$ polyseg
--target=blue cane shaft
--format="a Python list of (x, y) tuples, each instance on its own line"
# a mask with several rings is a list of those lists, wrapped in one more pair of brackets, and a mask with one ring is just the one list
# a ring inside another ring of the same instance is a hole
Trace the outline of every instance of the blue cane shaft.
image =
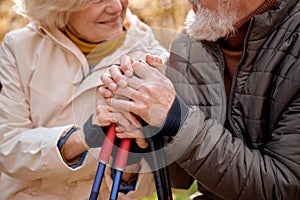
[(116, 124), (112, 123), (114, 124), (111, 124), (106, 134), (106, 136), (103, 142), (101, 152), (100, 150), (99, 159), (101, 161), (99, 161), (97, 170), (93, 185), (90, 195), (90, 200), (96, 200), (98, 197), (99, 192), (101, 185), (102, 180), (104, 175), (104, 172), (106, 167), (106, 163), (110, 162), (109, 161), (110, 155), (111, 155), (114, 142), (115, 138), (115, 128)]
[(105, 172), (106, 165), (100, 162), (99, 162), (96, 175), (94, 181), (92, 189), (90, 196), (90, 200), (96, 200), (98, 197), (99, 192), (102, 180), (104, 175), (104, 170)]
[(111, 192), (110, 196), (110, 200), (117, 200), (119, 189), (121, 181), (122, 175), (123, 172), (119, 170), (116, 170), (114, 179)]
[(123, 170), (125, 169), (128, 157), (131, 141), (131, 139), (127, 138), (123, 139), (122, 139), (119, 145), (119, 149), (116, 157), (115, 164), (115, 168), (116, 170), (114, 178), (111, 192), (110, 196), (110, 200), (116, 200), (118, 196), (119, 189), (122, 177)]

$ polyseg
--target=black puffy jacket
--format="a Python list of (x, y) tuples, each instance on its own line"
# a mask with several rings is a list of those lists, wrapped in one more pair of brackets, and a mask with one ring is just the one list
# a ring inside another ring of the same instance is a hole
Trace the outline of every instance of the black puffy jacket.
[[(198, 181), (201, 190), (207, 198), (218, 199), (300, 199), (300, 2), (296, 0), (281, 0), (277, 8), (256, 16), (251, 20), (245, 43), (243, 56), (235, 72), (233, 80), (229, 102), (226, 102), (224, 83), (223, 79), (225, 62), (218, 43), (200, 42), (193, 41), (187, 34), (181, 34), (174, 42), (172, 46), (169, 68), (167, 74), (174, 84), (179, 95), (189, 107), (189, 114), (173, 142), (167, 148), (168, 157)], [(174, 170), (170, 169), (173, 187), (187, 187), (186, 182), (190, 182), (189, 176), (179, 173), (180, 169)], [(227, 130), (223, 127), (226, 118), (229, 120), (232, 130)]]

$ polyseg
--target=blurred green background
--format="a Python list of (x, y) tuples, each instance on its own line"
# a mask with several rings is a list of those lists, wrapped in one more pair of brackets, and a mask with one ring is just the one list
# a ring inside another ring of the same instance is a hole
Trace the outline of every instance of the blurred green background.
[[(155, 32), (159, 31), (162, 29), (167, 30), (163, 32), (165, 32), (166, 38), (162, 33), (160, 40), (162, 43), (166, 42), (166, 45), (169, 45), (173, 37), (170, 38), (170, 33), (175, 34), (179, 32), (183, 29), (185, 17), (187, 13), (190, 8), (186, 0), (129, 0), (129, 7), (133, 13), (137, 15), (140, 19), (153, 28)], [(12, 30), (23, 26), (28, 23), (28, 19), (25, 19), (20, 16), (15, 14), (12, 8), (12, 0), (0, 0), (0, 43), (6, 33)], [(196, 192), (197, 188), (196, 183), (194, 183), (189, 190), (173, 190), (173, 200), (187, 200), (189, 196)], [(144, 198), (140, 200), (157, 200), (156, 193), (153, 194), (153, 195), (147, 198)]]

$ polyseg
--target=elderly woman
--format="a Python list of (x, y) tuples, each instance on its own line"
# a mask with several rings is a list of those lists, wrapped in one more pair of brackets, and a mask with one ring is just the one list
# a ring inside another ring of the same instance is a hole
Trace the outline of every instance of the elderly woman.
[[(47, 1), (33, 0), (15, 0), (16, 7), (20, 13), (32, 19), (26, 27), (8, 33), (4, 39), (0, 51), (0, 79), (3, 86), (0, 97), (0, 199), (69, 199), (88, 199), (92, 186), (98, 163), (97, 156), (100, 148), (91, 148), (86, 141), (86, 134), (83, 130), (84, 124), (94, 115), (93, 122), (101, 126), (114, 121), (110, 118), (106, 119), (104, 115), (97, 120), (95, 116), (101, 116), (101, 110), (95, 111), (96, 103), (99, 99), (98, 88), (101, 84), (99, 77), (110, 65), (119, 64), (119, 56), (127, 54), (140, 61), (146, 53), (163, 55), (166, 59), (169, 53), (156, 41), (150, 28), (138, 20), (136, 16), (132, 15), (127, 8), (128, 0), (51, 0)], [(151, 194), (154, 190), (154, 184), (149, 184), (149, 180), (153, 180), (151, 173), (141, 173), (135, 180), (135, 184), (129, 183), (130, 189), (118, 195), (122, 199), (136, 199)], [(99, 195), (99, 199), (108, 199), (112, 178), (111, 170), (106, 170)], [(130, 173), (123, 181), (131, 179)], [(100, 119), (105, 120), (102, 125)], [(142, 164), (141, 168), (148, 166)]]

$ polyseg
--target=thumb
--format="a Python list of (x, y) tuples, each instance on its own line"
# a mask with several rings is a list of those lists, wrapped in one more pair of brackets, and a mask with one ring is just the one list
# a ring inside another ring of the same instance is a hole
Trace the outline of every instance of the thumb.
[(165, 74), (165, 70), (162, 59), (160, 57), (148, 54), (147, 56), (146, 54), (146, 60), (147, 64), (151, 65), (153, 67), (157, 68), (161, 73)]
[(128, 77), (132, 77), (133, 75), (132, 63), (134, 62), (132, 58), (126, 55), (122, 55), (124, 56), (121, 56), (119, 60), (120, 60), (120, 68), (123, 73)]

